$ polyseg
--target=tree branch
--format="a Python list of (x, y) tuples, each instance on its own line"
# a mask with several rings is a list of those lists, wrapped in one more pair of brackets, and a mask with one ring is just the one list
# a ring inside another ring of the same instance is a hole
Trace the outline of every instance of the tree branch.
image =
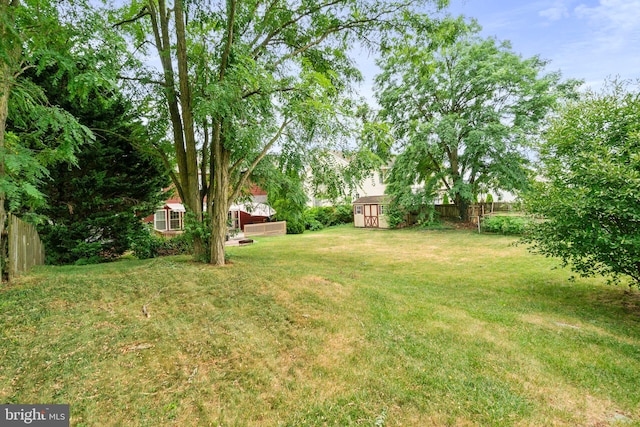
[(167, 85), (165, 81), (158, 80), (154, 80), (147, 77), (130, 77), (122, 75), (118, 75), (118, 79), (132, 81), (136, 81), (145, 84), (153, 84), (158, 85), (163, 87), (167, 87)]
[[(259, 88), (248, 92), (247, 92), (242, 95), (242, 99), (246, 99), (254, 95), (261, 94), (263, 93), (263, 88)], [(285, 87), (283, 88), (278, 88), (271, 91), (271, 93), (277, 93), (288, 92), (296, 90), (296, 88), (294, 87)]]
[(123, 25), (126, 24), (134, 22), (146, 16), (150, 15), (150, 12), (147, 5), (145, 5), (140, 11), (137, 15), (130, 19), (124, 20), (116, 23), (112, 25), (112, 29)]
[(233, 45), (234, 36), (235, 16), (237, 3), (237, 0), (227, 0), (230, 2), (229, 6), (228, 15), (228, 24), (227, 29), (225, 47), (221, 59), (219, 78), (220, 82), (224, 79), (224, 75), (227, 67), (232, 45)]
[[(231, 194), (228, 200), (228, 204), (231, 204), (239, 195), (242, 189), (248, 180), (250, 175), (261, 160), (265, 157), (269, 150), (281, 136), (286, 128), (293, 120), (291, 119), (285, 119), (276, 133), (266, 145), (258, 156), (254, 160), (249, 167), (242, 174)], [(230, 170), (230, 174), (233, 174), (234, 170), (238, 167), (241, 162), (238, 160)]]
[[(290, 26), (293, 25), (306, 17), (323, 9), (340, 3), (343, 0), (334, 0), (310, 9), (294, 18), (281, 25), (268, 34), (260, 44), (254, 48), (251, 55), (254, 59), (258, 57), (261, 50), (269, 44), (273, 38)], [(251, 43), (250, 46), (258, 42), (260, 35), (257, 35)], [(270, 6), (267, 12), (272, 9), (277, 2), (275, 0)]]

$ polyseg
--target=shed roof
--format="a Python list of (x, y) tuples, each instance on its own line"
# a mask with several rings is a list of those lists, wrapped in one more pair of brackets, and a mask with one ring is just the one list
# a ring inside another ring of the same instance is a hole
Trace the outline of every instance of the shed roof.
[(379, 196), (369, 196), (361, 197), (354, 201), (353, 204), (388, 204), (391, 200), (390, 196), (386, 195), (381, 195)]

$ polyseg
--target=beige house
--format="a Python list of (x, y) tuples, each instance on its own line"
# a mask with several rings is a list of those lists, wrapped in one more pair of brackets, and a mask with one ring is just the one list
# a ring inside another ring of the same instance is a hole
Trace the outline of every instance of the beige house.
[(354, 216), (354, 227), (375, 228), (389, 228), (389, 226), (386, 212), (390, 201), (390, 197), (386, 195), (380, 196), (371, 196), (361, 197), (353, 202)]
[[(305, 192), (308, 198), (307, 206), (312, 207), (327, 206), (331, 206), (337, 203), (350, 203), (351, 201), (362, 197), (385, 194), (386, 182), (391, 166), (386, 165), (374, 170), (370, 170), (365, 179), (356, 184), (354, 188), (344, 188), (345, 197), (335, 201), (332, 201), (322, 196), (324, 190), (323, 185), (315, 189), (312, 183), (311, 171), (307, 170), (304, 184)], [(349, 160), (345, 158), (339, 152), (330, 152), (325, 159), (327, 169), (334, 171), (336, 175), (340, 175), (349, 165)], [(347, 182), (343, 184), (347, 187)]]

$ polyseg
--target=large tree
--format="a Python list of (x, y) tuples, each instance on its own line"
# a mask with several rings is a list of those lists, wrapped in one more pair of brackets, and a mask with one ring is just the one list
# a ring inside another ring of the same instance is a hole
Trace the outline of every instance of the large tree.
[(589, 91), (581, 99), (566, 106), (554, 120), (542, 139), (540, 166), (541, 177), (526, 205), (529, 211), (541, 217), (524, 240), (532, 245), (533, 251), (558, 258), (584, 276), (605, 275), (617, 280), (621, 276), (627, 276), (635, 286), (640, 286), (640, 90), (619, 82), (612, 82), (600, 93)]
[[(68, 80), (76, 73), (66, 72), (61, 73), (57, 66), (50, 66), (38, 73), (29, 69), (24, 75), (45, 92), (48, 101), (72, 115), (79, 123), (92, 131), (95, 139), (92, 143), (82, 145), (75, 154), (77, 165), (71, 166), (63, 162), (49, 166), (47, 179), (39, 183), (38, 188), (46, 199), (46, 203), (34, 210), (37, 214), (44, 217), (38, 228), (46, 248), (48, 262), (58, 264), (100, 261), (118, 256), (131, 247), (132, 240), (142, 233), (149, 232), (143, 227), (142, 218), (154, 211), (163, 198), (162, 188), (169, 186), (168, 174), (159, 159), (136, 148), (144, 145), (147, 129), (131, 115), (130, 103), (117, 92), (105, 93), (96, 86), (87, 93), (92, 102), (79, 102), (70, 91)], [(22, 137), (19, 129), (14, 128), (10, 116), (9, 127), (17, 137)]]
[(525, 59), (513, 52), (509, 44), (491, 38), (483, 39), (478, 34), (479, 28), (474, 24), (466, 26), (460, 21), (451, 21), (437, 39), (414, 32), (387, 46), (379, 63), (383, 72), (378, 75), (376, 96), (382, 108), (382, 118), (391, 123), (400, 151), (392, 172), (390, 190), (395, 190), (396, 200), (432, 200), (436, 190), (444, 188), (456, 203), (461, 219), (467, 219), (467, 206), (481, 189), (519, 190), (527, 185), (528, 177), (527, 149), (545, 117), (565, 91), (571, 91), (576, 83), (561, 84), (559, 73), (544, 73), (546, 62), (537, 57)]
[(160, 68), (137, 66), (136, 71), (123, 76), (128, 81), (144, 85), (153, 110), (169, 119), (171, 146), (158, 142), (157, 146), (168, 164), (177, 166), (172, 177), (180, 196), (198, 221), (202, 221), (206, 198), (210, 221), (205, 226), (211, 230), (210, 263), (224, 264), (224, 241), (228, 207), (241, 193), (255, 168), (269, 152), (276, 148), (282, 154), (308, 150), (313, 143), (328, 138), (339, 129), (340, 102), (347, 98), (349, 85), (361, 75), (347, 53), (355, 42), (368, 43), (368, 37), (377, 38), (383, 30), (392, 30), (400, 25), (400, 14), (411, 6), (431, 0), (366, 1), (361, 0), (294, 1), (284, 0), (261, 1), (257, 0), (197, 1), (135, 0), (119, 12), (117, 26), (128, 33), (135, 51), (158, 58)]

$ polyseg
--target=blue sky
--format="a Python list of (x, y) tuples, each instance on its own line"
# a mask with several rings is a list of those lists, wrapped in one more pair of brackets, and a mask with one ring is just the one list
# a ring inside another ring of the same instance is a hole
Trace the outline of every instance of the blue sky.
[[(584, 80), (585, 84), (595, 89), (600, 88), (607, 77), (618, 76), (625, 79), (640, 79), (640, 0), (450, 0), (449, 11), (453, 16), (462, 15), (475, 18), (483, 28), (482, 35), (511, 41), (514, 51), (526, 57), (537, 55), (549, 61), (548, 70), (560, 70), (565, 78), (575, 78)], [(373, 58), (361, 58), (366, 64), (363, 70), (367, 81), (362, 88), (362, 95), (371, 98), (371, 80), (374, 73)]]
[(565, 77), (585, 79), (586, 84), (598, 88), (609, 75), (630, 79), (640, 78), (640, 0), (451, 0), (450, 10), (456, 15), (460, 14), (476, 18), (483, 28), (483, 34), (512, 42), (513, 50), (527, 57), (537, 54), (551, 61), (548, 68), (562, 71)]

